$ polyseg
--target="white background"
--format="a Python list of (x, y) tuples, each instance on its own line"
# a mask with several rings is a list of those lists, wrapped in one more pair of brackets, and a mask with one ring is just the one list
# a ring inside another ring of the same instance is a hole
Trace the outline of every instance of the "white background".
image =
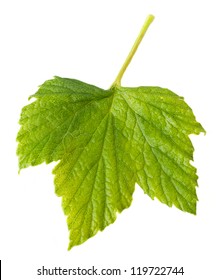
[[(172, 0), (113, 0), (109, 1), (97, 0), (69, 0), (7, 1), (2, 0), (0, 6), (0, 75), (1, 79), (0, 88), (0, 212), (0, 255), (4, 280), (61, 279), (89, 279), (83, 276), (49, 277), (37, 276), (37, 269), (43, 265), (49, 269), (59, 265), (63, 268), (89, 268), (93, 265), (99, 268), (113, 268), (128, 269), (127, 275), (105, 277), (109, 279), (147, 279), (143, 276), (129, 276), (129, 268), (133, 266), (183, 266), (186, 274), (177, 276), (150, 276), (154, 279), (219, 279), (219, 261), (220, 243), (219, 239), (220, 189), (219, 171), (220, 148), (219, 117), (220, 31), (219, 1), (187, 0), (182, 1)], [(119, 215), (115, 223), (83, 244), (67, 252), (68, 232), (65, 218), (61, 206), (61, 199), (54, 194), (53, 176), (51, 172), (54, 164), (31, 167), (18, 173), (15, 138), (19, 128), (18, 121), (21, 108), (28, 103), (28, 97), (36, 91), (38, 86), (55, 75), (79, 79), (106, 89), (111, 85), (148, 13), (155, 14), (155, 19), (136, 54), (123, 79), (122, 85), (129, 86), (152, 85), (166, 87), (183, 96), (188, 104), (192, 107), (197, 119), (206, 129), (207, 135), (191, 136), (195, 149), (194, 164), (198, 170), (199, 179), (197, 216), (191, 215), (161, 204), (157, 200), (152, 201), (137, 185), (131, 207)], [(105, 279), (94, 275), (94, 279)]]

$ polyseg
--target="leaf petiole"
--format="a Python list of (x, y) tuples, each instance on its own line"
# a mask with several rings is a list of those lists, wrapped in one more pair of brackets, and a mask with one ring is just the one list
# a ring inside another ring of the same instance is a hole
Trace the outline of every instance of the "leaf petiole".
[(116, 87), (121, 85), (121, 80), (125, 72), (133, 57), (137, 50), (137, 49), (141, 42), (144, 36), (150, 25), (153, 21), (154, 20), (154, 16), (152, 15), (148, 15), (144, 23), (136, 40), (125, 61), (120, 70), (116, 78), (111, 87), (111, 88)]

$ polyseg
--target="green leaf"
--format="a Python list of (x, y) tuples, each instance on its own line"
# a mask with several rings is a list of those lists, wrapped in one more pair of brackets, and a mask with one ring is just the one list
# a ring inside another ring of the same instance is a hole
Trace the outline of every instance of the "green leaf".
[(67, 220), (70, 233), (70, 243), (69, 248), (82, 243), (115, 221), (117, 213), (130, 206), (134, 189), (135, 181), (152, 198), (157, 197), (161, 202), (170, 206), (174, 205), (181, 210), (192, 213), (196, 213), (196, 190), (197, 180), (196, 169), (189, 163), (193, 158), (193, 147), (188, 135), (193, 133), (198, 134), (205, 131), (200, 124), (196, 121), (192, 111), (182, 98), (167, 89), (156, 87), (140, 87), (136, 88), (116, 87), (109, 90), (104, 90), (76, 80), (56, 77), (53, 79), (45, 82), (33, 97), (37, 100), (23, 108), (20, 120), (21, 128), (16, 139), (19, 143), (17, 153), (19, 157), (20, 168), (37, 165), (45, 162), (60, 161), (54, 169), (56, 194), (62, 197), (63, 212), (68, 216)]
[(181, 210), (195, 214), (197, 198), (196, 193), (197, 180), (196, 169), (190, 163), (193, 159), (193, 147), (188, 135), (205, 132), (203, 128), (196, 120), (191, 109), (182, 98), (169, 90), (158, 87), (144, 87), (130, 88), (121, 86), (121, 80), (124, 73), (154, 17), (150, 15), (146, 20), (130, 52), (110, 89), (104, 90), (77, 80), (57, 77), (44, 83), (34, 95), (35, 101), (23, 108), (20, 119), (21, 127), (17, 137), (18, 145), (17, 151), (20, 169), (46, 162), (59, 161), (53, 171), (55, 178), (55, 191), (57, 195), (62, 197), (62, 204), (64, 212), (67, 216), (67, 221), (70, 234), (70, 240), (69, 249), (84, 242), (98, 232), (115, 221), (117, 213), (130, 206), (136, 182), (152, 199), (156, 198), (169, 206), (174, 205)]

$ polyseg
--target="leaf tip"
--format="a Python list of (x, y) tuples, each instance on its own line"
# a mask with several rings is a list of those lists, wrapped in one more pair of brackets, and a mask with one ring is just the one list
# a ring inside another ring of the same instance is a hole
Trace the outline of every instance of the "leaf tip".
[(200, 132), (204, 134), (204, 136), (208, 133), (206, 131), (202, 126), (202, 131)]

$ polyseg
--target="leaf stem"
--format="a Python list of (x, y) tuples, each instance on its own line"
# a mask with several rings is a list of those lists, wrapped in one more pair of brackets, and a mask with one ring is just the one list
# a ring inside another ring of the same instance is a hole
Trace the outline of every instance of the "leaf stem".
[(121, 80), (127, 68), (131, 61), (139, 46), (144, 36), (150, 25), (153, 21), (154, 20), (154, 16), (152, 15), (148, 15), (144, 23), (136, 40), (127, 57), (118, 74), (114, 82), (111, 87), (111, 88), (121, 86)]

